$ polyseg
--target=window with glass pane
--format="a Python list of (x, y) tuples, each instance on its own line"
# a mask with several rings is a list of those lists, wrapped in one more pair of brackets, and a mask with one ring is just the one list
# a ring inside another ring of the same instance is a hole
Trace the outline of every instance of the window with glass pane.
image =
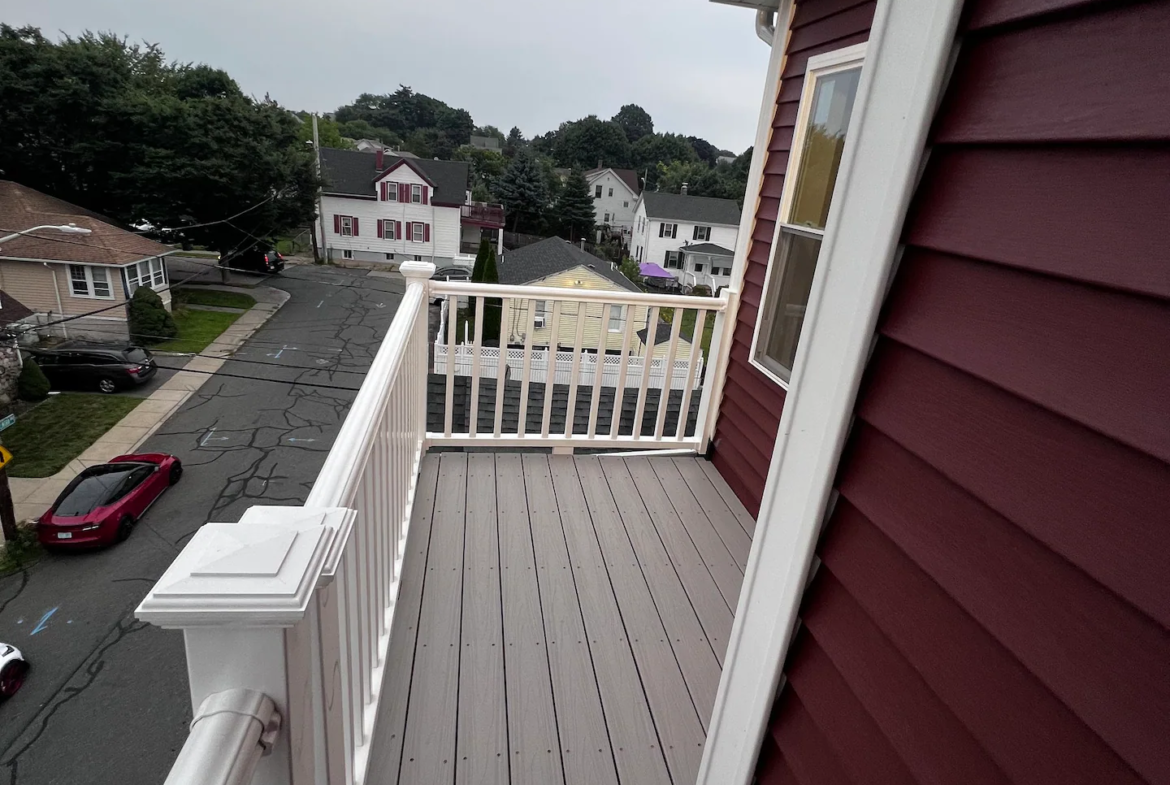
[(85, 296), (89, 295), (89, 288), (84, 266), (70, 265), (71, 288), (74, 295)]
[[(766, 291), (757, 326), (754, 360), (783, 383), (790, 380), (832, 198), (861, 75), (861, 58), (859, 54), (851, 59), (836, 58), (831, 66), (816, 68), (816, 58), (810, 61), (801, 102), (796, 139), (788, 170), (785, 197), (782, 201), (778, 235), (769, 269)], [(824, 57), (834, 59), (836, 52)]]
[(609, 312), (608, 331), (613, 332), (619, 332), (623, 329), (624, 315), (624, 306), (618, 305), (612, 305)]
[(163, 261), (160, 259), (155, 259), (150, 261), (153, 278), (153, 286), (159, 286), (165, 284), (165, 267)]
[(107, 298), (112, 297), (108, 275), (108, 271), (104, 268), (96, 268), (90, 268), (92, 276), (93, 294), (97, 297)]

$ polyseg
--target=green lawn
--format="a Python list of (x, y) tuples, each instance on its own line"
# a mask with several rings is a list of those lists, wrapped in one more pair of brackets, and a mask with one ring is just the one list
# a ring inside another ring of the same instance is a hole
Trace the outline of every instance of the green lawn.
[[(701, 338), (701, 348), (704, 360), (708, 359), (716, 315), (709, 312), (706, 317)], [(694, 333), (698, 311), (689, 309), (684, 311), (679, 336), (690, 341)], [(674, 309), (664, 307), (660, 312), (662, 319), (669, 323), (673, 320)]]
[(249, 309), (255, 305), (256, 301), (253, 297), (242, 293), (228, 292), (211, 289), (187, 288), (180, 288), (172, 291), (172, 301), (175, 307), (181, 307), (188, 304), (237, 308), (245, 310)]
[(15, 424), (0, 434), (4, 444), (13, 453), (13, 460), (8, 468), (10, 477), (39, 478), (51, 476), (63, 468), (145, 399), (125, 396), (72, 393), (65, 393), (52, 396), (44, 402), (19, 417)]
[(178, 337), (149, 347), (155, 351), (164, 351), (180, 353), (197, 353), (202, 351), (217, 338), (225, 330), (239, 318), (240, 313), (176, 308), (172, 314), (178, 328)]

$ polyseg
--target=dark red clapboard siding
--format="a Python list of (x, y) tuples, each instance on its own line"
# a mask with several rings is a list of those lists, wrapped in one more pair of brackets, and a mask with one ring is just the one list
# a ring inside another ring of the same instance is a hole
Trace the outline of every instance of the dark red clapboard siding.
[(977, 0), (966, 5), (964, 29), (971, 31), (1009, 22), (1015, 22), (1055, 11), (1077, 8), (1095, 3), (1111, 2), (1114, 0)]
[[(746, 203), (755, 205), (754, 221), (750, 237), (744, 281), (732, 343), (744, 350), (732, 352), (724, 399), (747, 393), (752, 406), (721, 406), (712, 446), (716, 468), (726, 477), (730, 471), (740, 471), (740, 476), (730, 485), (753, 516), (757, 514), (773, 446), (785, 390), (752, 366), (748, 357), (762, 295), (763, 282), (771, 256), (771, 249), (803, 82), (803, 76), (808, 57), (866, 41), (876, 3), (872, 0), (805, 0), (796, 4), (787, 51), (787, 60), (778, 94), (758, 198), (747, 198)], [(758, 411), (769, 413), (762, 422)]]
[(898, 785), (914, 781), (909, 771), (888, 740), (813, 637), (802, 631), (797, 634), (787, 670), (788, 682), (817, 726), (823, 730), (826, 739), (853, 782), (871, 785)]
[[(1137, 785), (1142, 781), (1131, 768), (1012, 655), (954, 601), (941, 587), (843, 497), (839, 500), (819, 551), (824, 565), (846, 588), (905, 658), (1015, 782), (1038, 782), (1053, 780), (1071, 785)], [(788, 668), (794, 688), (800, 693), (796, 661)], [(1003, 696), (1011, 696), (1012, 711), (1003, 711)], [(847, 704), (847, 696), (836, 696), (829, 704)], [(818, 681), (832, 680), (833, 673), (826, 673)], [(813, 711), (812, 701), (806, 698), (805, 704)]]
[(779, 750), (798, 782), (820, 785), (856, 785), (850, 779), (821, 731), (812, 720), (798, 697), (794, 696), (791, 700), (785, 702), (775, 719), (771, 731)]
[(1116, 147), (1059, 146), (1050, 148), (936, 148), (916, 196), (904, 236), (906, 243), (1170, 299), (1170, 266), (1167, 262), (1170, 234), (1166, 205), (1170, 205), (1170, 148)]
[[(840, 492), (981, 624), (1055, 695), (1137, 771), (1153, 782), (1170, 782), (1170, 756), (1166, 755), (1170, 729), (1170, 685), (1165, 676), (1170, 657), (1170, 635), (1160, 626), (915, 456), (876, 430), (862, 426), (855, 437), (854, 455), (841, 480)], [(984, 689), (999, 689), (999, 681), (983, 685)]]
[(857, 408), (858, 415), (1060, 555), (1084, 570), (1163, 625), (1170, 628), (1170, 581), (1166, 580), (1170, 538), (1170, 506), (1166, 505), (1170, 479), (1170, 466), (912, 350), (890, 342), (880, 342), (869, 371), (868, 392)]
[[(1170, 70), (1170, 6), (1164, 3), (1118, 4), (1114, 8), (1100, 7), (1101, 13), (1074, 16), (1037, 28), (1026, 28), (970, 42), (962, 51), (951, 82), (948, 99), (935, 125), (934, 141), (941, 143), (1162, 140), (1170, 123), (1170, 101), (1156, 99), (1168, 91), (1166, 75)], [(1118, 57), (1118, 42), (1124, 42), (1126, 57)]]
[[(1170, 463), (1170, 351), (1149, 351), (1150, 345), (1170, 347), (1170, 302), (1131, 296), (953, 256), (911, 248), (906, 251), (898, 272), (898, 281), (887, 304), (881, 332), (903, 343), (1158, 458)], [(1118, 390), (1125, 391), (1126, 405), (1118, 406)]]
[(799, 785), (770, 736), (766, 736), (761, 751), (756, 776), (756, 785)]
[(817, 573), (802, 613), (803, 624), (824, 651), (851, 690), (886, 736), (918, 782), (1004, 784), (1009, 782), (966, 729), (898, 653), (881, 631), (830, 572), (823, 569)]

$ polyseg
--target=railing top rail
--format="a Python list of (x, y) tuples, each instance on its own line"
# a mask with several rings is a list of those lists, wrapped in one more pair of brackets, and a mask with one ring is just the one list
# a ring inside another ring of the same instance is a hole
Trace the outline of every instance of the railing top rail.
[(653, 306), (692, 309), (700, 309), (722, 312), (727, 308), (729, 296), (725, 291), (720, 297), (700, 297), (685, 295), (671, 295), (605, 290), (593, 290), (475, 283), (458, 281), (436, 281), (431, 281), (431, 290), (434, 295), (481, 296), (497, 298), (508, 298), (612, 304)]
[(349, 506), (352, 494), (365, 462), (364, 457), (370, 449), (375, 433), (374, 422), (382, 410), (405, 358), (411, 333), (414, 328), (419, 309), (426, 307), (425, 287), (420, 284), (433, 274), (435, 267), (429, 263), (404, 262), (400, 269), (408, 280), (407, 290), (321, 471), (305, 503), (309, 507)]

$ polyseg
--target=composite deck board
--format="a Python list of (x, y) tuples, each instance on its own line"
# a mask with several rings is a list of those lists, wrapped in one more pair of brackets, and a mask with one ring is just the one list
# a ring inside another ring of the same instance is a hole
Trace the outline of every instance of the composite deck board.
[(461, 608), (466, 489), (466, 454), (448, 453), (441, 456), (418, 637), (399, 782), (441, 784), (454, 782), (458, 702)]
[(420, 609), (430, 541), (439, 462), (438, 455), (428, 455), (423, 459), (407, 541), (394, 618), (394, 625), (387, 656), (386, 677), (376, 723), (376, 731), (371, 745), (369, 769), (372, 783), (396, 783), (399, 771), (416, 648)]
[[(577, 473), (586, 506), (609, 578), (650, 711), (671, 776), (675, 782), (685, 782), (693, 778), (699, 764), (705, 731), (662, 619), (630, 543), (613, 495), (597, 457), (581, 457), (569, 465)], [(717, 674), (719, 668), (712, 657), (711, 661)]]
[[(523, 470), (520, 456), (515, 453), (495, 456), (504, 639), (507, 643), (529, 642), (520, 646), (504, 646), (510, 774), (514, 785), (541, 785), (564, 782), (553, 695), (527, 499), (523, 489)], [(545, 645), (532, 645), (540, 640)]]
[(719, 535), (742, 572), (746, 567), (747, 561), (751, 546), (751, 536), (743, 527), (739, 519), (725, 501), (709, 478), (695, 461), (671, 461), (670, 465), (679, 475)]
[(719, 473), (718, 469), (709, 461), (697, 461), (687, 458), (679, 458), (674, 461), (685, 477), (691, 476), (687, 472), (695, 467), (704, 474), (736, 518), (740, 525), (750, 537), (754, 536), (756, 521)]
[(628, 458), (626, 463), (652, 522), (694, 608), (721, 664), (728, 645), (733, 618), (734, 605), (729, 605), (680, 520), (666, 493), (660, 484), (647, 458)]
[[(701, 723), (706, 729), (713, 708), (721, 671), (718, 657), (664, 548), (623, 460), (615, 458), (608, 458), (599, 462), (614, 499), (622, 501), (617, 507), (628, 540), (653, 598)], [(583, 466), (581, 471), (584, 478), (586, 470)]]
[[(738, 563), (729, 546), (722, 538), (672, 463), (668, 461), (652, 461), (650, 464), (662, 487), (716, 582), (729, 606), (734, 612), (743, 576), (743, 568)], [(743, 552), (746, 564), (746, 549), (751, 546), (748, 541)]]
[[(733, 614), (694, 541), (695, 531), (706, 548), (719, 539), (714, 518), (741, 525), (718, 476), (706, 476), (701, 459), (576, 457), (537, 454), (443, 453), (423, 460), (367, 781), (384, 785), (479, 783), (535, 785), (676, 785), (695, 781)], [(697, 490), (679, 484), (702, 482)]]
[[(523, 481), (527, 499), (545, 628), (544, 639), (533, 641), (533, 645), (547, 648), (561, 747), (561, 755), (566, 785), (618, 782), (613, 751), (602, 706), (597, 677), (562, 529), (561, 515), (554, 492), (547, 455), (524, 454), (523, 459)], [(530, 645), (524, 641), (508, 642), (517, 645)]]
[(591, 654), (595, 665), (597, 682), (611, 739), (619, 739), (612, 750), (621, 782), (654, 784), (671, 782), (664, 755), (647, 701), (642, 682), (593, 526), (573, 457), (553, 456), (549, 461), (553, 485)]
[(491, 454), (472, 454), (467, 457), (466, 500), (461, 645), (459, 659), (456, 783), (471, 785), (508, 785), (509, 767), (504, 668), (504, 648), (497, 520), (495, 460)]

